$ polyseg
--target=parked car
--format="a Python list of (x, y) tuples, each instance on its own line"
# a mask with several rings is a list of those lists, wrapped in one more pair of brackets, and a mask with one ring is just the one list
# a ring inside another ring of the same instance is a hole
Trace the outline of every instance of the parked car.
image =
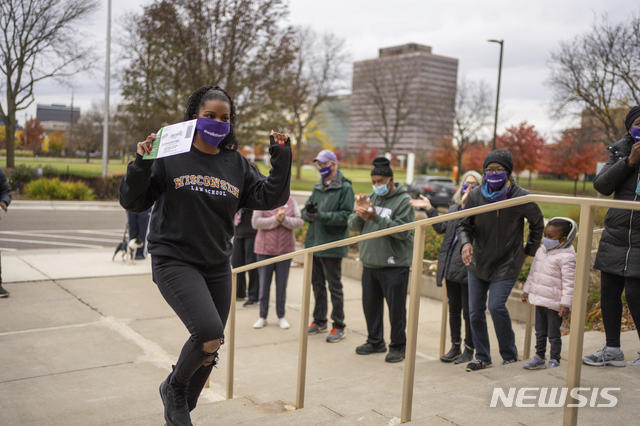
[(407, 189), (413, 198), (418, 198), (420, 194), (426, 196), (434, 207), (442, 206), (447, 207), (451, 203), (452, 197), (456, 190), (455, 182), (449, 178), (441, 176), (436, 176), (418, 175), (415, 179), (408, 187)]

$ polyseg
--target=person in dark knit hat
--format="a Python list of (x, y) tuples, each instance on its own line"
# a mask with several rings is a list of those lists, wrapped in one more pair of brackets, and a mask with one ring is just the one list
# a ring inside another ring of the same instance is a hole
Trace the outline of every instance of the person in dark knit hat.
[[(393, 363), (402, 361), (405, 356), (406, 334), (406, 301), (409, 271), (412, 259), (413, 232), (407, 231), (361, 242), (359, 246), (359, 255), (363, 264), (362, 283), (362, 300), (368, 333), (367, 341), (356, 348), (356, 354), (363, 355), (386, 352), (383, 329), (383, 301), (387, 302), (391, 328), (391, 339), (385, 361)], [(355, 212), (349, 216), (349, 229), (364, 234), (411, 222), (415, 220), (415, 212), (410, 203), (411, 198), (403, 185), (394, 182), (389, 160), (383, 156), (374, 159), (371, 174), (373, 193), (369, 195), (359, 194), (356, 199)]]
[[(462, 259), (468, 270), (469, 313), (473, 340), (476, 350), (476, 359), (467, 364), (467, 371), (475, 371), (491, 366), (490, 346), (485, 314), (488, 293), (488, 306), (494, 326), (504, 364), (509, 364), (517, 361), (517, 350), (509, 312), (506, 306), (506, 302), (518, 277), (526, 255), (534, 256), (540, 244), (544, 227), (543, 215), (537, 204), (533, 203), (526, 204), (464, 218), (458, 227)], [(465, 209), (512, 198), (527, 195), (527, 191), (519, 187), (512, 178), (513, 159), (508, 150), (497, 150), (488, 154), (484, 161), (484, 175), (482, 185), (472, 190), (465, 205)], [(524, 222), (525, 218), (529, 224), (529, 233), (526, 245), (523, 246)]]
[[(602, 314), (606, 338), (606, 346), (592, 354), (583, 357), (583, 363), (593, 366), (622, 366), (626, 365), (620, 343), (620, 337), (623, 290), (637, 331), (640, 337), (640, 211), (610, 208), (607, 212), (594, 266), (601, 272), (601, 298)], [(594, 187), (598, 192), (608, 196), (614, 193), (614, 199), (634, 201), (640, 201), (640, 106), (633, 106), (625, 118), (626, 135), (616, 143), (608, 147), (611, 156), (594, 180)], [(640, 356), (631, 365), (640, 365)]]

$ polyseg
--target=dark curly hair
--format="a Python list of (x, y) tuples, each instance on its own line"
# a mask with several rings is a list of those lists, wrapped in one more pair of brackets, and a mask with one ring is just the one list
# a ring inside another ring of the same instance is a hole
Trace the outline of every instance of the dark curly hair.
[(572, 226), (570, 222), (569, 221), (558, 218), (554, 218), (547, 223), (548, 226), (551, 226), (556, 227), (560, 229), (562, 233), (562, 236), (568, 236), (571, 231)]
[(187, 102), (184, 120), (192, 120), (194, 115), (198, 115), (200, 108), (209, 100), (219, 100), (228, 103), (230, 108), (230, 131), (220, 144), (221, 147), (228, 150), (236, 150), (238, 146), (234, 131), (235, 115), (235, 107), (231, 98), (225, 90), (218, 86), (204, 86), (194, 91), (190, 96)]

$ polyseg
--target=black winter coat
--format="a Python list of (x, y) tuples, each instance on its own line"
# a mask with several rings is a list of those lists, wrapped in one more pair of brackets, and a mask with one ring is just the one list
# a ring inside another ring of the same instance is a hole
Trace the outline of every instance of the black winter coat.
[[(604, 228), (597, 253), (594, 267), (601, 271), (627, 277), (640, 278), (640, 211), (610, 208), (605, 217)], [(640, 177), (640, 164), (630, 167), (627, 163), (627, 158), (630, 153), (633, 142), (632, 138), (628, 135), (608, 148), (611, 154), (609, 159), (594, 181), (594, 188), (604, 195), (614, 194), (614, 199), (640, 201), (640, 197), (635, 193)]]
[[(540, 244), (544, 228), (544, 219), (540, 209), (536, 203), (528, 203), (487, 213), (479, 214), (462, 219), (459, 226), (460, 249), (468, 242), (473, 244), (473, 257), (468, 269), (477, 278), (489, 282), (511, 279), (517, 279), (526, 256), (534, 256), (536, 251)], [(481, 193), (481, 186), (472, 190), (465, 208), (471, 208), (490, 203)], [(507, 198), (512, 198), (526, 195), (530, 193), (513, 183)], [(529, 222), (529, 233), (526, 245), (523, 247), (524, 218)]]
[[(438, 258), (438, 262), (436, 278), (437, 286), (442, 286), (443, 279), (456, 283), (467, 284), (467, 268), (462, 261), (461, 252), (460, 241), (457, 237), (457, 229), (461, 219), (457, 219), (432, 225), (435, 231), (441, 234), (445, 234), (443, 240)], [(458, 204), (454, 204), (450, 206), (448, 213), (458, 212), (462, 207)], [(433, 217), (438, 216), (438, 212), (434, 207), (426, 212), (429, 217)]]

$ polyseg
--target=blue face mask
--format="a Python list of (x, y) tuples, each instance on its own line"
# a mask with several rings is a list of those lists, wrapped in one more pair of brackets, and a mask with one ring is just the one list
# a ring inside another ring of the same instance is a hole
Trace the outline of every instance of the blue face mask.
[(544, 237), (542, 239), (543, 246), (548, 250), (551, 250), (559, 246), (560, 244), (559, 240), (555, 240)]
[(389, 191), (388, 184), (388, 180), (387, 183), (380, 186), (372, 185), (374, 193), (379, 196), (386, 196)]

